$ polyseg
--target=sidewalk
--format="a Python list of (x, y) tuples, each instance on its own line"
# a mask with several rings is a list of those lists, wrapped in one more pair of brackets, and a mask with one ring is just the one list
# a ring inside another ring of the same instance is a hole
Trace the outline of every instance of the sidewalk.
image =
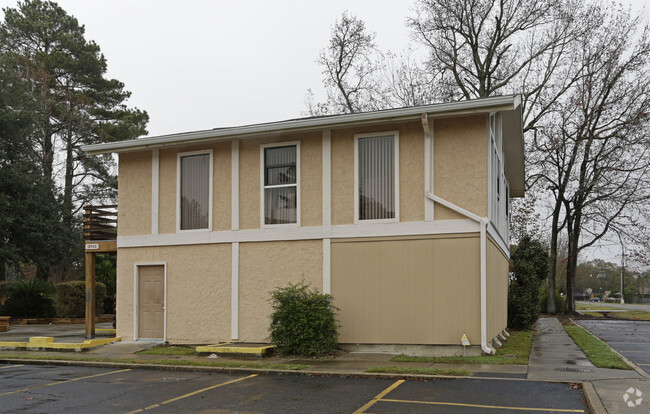
[[(580, 349), (568, 335), (558, 320), (554, 318), (540, 318), (537, 323), (530, 356), (528, 370), (528, 380), (548, 380), (562, 382), (582, 382), (585, 396), (593, 412), (597, 414), (603, 413), (614, 414), (619, 413), (648, 412), (650, 405), (650, 381), (635, 370), (622, 370), (599, 368), (594, 367)], [(631, 388), (633, 389), (632, 395), (628, 394), (628, 401), (632, 400), (636, 402), (638, 398), (636, 390), (640, 390), (643, 399), (640, 406), (633, 408), (628, 407), (623, 395)]]

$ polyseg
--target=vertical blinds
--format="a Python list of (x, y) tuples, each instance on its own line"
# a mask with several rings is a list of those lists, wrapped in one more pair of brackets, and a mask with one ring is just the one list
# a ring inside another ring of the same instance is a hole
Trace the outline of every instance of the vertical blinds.
[(264, 192), (265, 220), (265, 224), (285, 224), (297, 222), (297, 170), (296, 157), (297, 151), (296, 146), (285, 146), (281, 147), (264, 148), (264, 182), (265, 188)]
[(181, 200), (180, 199), (181, 230), (204, 229), (208, 229), (209, 217), (209, 181), (210, 173), (209, 169), (210, 161), (210, 154), (198, 154), (200, 155), (181, 156), (180, 186)]
[(359, 220), (371, 220), (395, 218), (395, 171), (394, 148), (394, 135), (378, 137), (362, 138), (358, 139), (358, 148), (359, 216)]

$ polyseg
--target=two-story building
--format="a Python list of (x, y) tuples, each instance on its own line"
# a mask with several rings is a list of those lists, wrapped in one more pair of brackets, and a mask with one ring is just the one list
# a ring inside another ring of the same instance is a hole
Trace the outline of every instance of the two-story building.
[(520, 96), (502, 96), (483, 99), (363, 113), (310, 118), (151, 137), (86, 146), (87, 154), (119, 154), (118, 262), (117, 277), (117, 334), (127, 340), (158, 339), (178, 344), (198, 344), (225, 341), (268, 342), (269, 291), (302, 280), (333, 296), (339, 311), (341, 345), (357, 349), (378, 349), (425, 354), (438, 346), (459, 346), (464, 332), (476, 351), (492, 352), (491, 343), (506, 329), (509, 250), (509, 198), (524, 195), (524, 158)]

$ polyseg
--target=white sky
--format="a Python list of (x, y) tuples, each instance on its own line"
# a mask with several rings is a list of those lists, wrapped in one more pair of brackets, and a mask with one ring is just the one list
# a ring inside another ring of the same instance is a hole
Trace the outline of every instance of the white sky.
[[(379, 50), (399, 53), (412, 44), (409, 31), (405, 26), (406, 17), (413, 16), (413, 0), (339, 0), (317, 1), (293, 0), (202, 0), (58, 0), (58, 4), (86, 27), (86, 37), (98, 43), (108, 62), (108, 76), (122, 81), (132, 94), (129, 104), (149, 112), (149, 136), (296, 118), (306, 109), (305, 99), (307, 89), (312, 87), (317, 99), (323, 99), (322, 70), (316, 62), (320, 50), (326, 47), (332, 25), (345, 9), (365, 21), (368, 29), (375, 32)], [(17, 0), (0, 0), (0, 8), (17, 6)], [(635, 9), (640, 10), (645, 1), (632, 0)]]
[[(317, 1), (295, 0), (184, 0), (58, 0), (58, 4), (85, 25), (86, 37), (98, 43), (108, 62), (108, 76), (122, 81), (132, 94), (129, 105), (148, 111), (150, 118), (148, 129), (150, 136), (228, 126), (275, 121), (299, 117), (306, 108), (305, 99), (307, 89), (312, 88), (318, 100), (323, 98), (321, 67), (315, 62), (320, 52), (327, 45), (332, 25), (345, 9), (365, 21), (368, 29), (375, 32), (378, 49), (398, 53), (406, 49), (410, 43), (415, 46), (405, 25), (406, 18), (412, 16), (413, 0), (339, 0)], [(590, 255), (613, 259), (621, 250), (613, 245), (594, 249), (581, 259), (588, 260)], [(623, 0), (622, 4), (631, 4), (634, 12), (641, 12), (645, 0)], [(0, 0), (0, 8), (17, 6), (17, 0)]]

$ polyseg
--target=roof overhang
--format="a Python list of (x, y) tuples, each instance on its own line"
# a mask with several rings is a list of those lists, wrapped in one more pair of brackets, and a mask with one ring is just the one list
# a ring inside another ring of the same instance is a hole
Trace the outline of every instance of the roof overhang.
[(510, 197), (523, 197), (525, 189), (524, 145), (523, 136), (522, 109), (521, 104), (511, 110), (502, 112), (502, 132), (505, 163), (505, 172), (510, 184)]
[(506, 174), (510, 183), (511, 195), (516, 198), (524, 195), (524, 155), (521, 101), (521, 95), (506, 95), (463, 101), (369, 112), (297, 119), (275, 122), (223, 128), (156, 136), (146, 136), (131, 140), (89, 145), (81, 147), (87, 154), (92, 155), (138, 151), (185, 145), (197, 144), (240, 139), (248, 139), (286, 134), (363, 125), (376, 125), (408, 121), (420, 121), (423, 113), (433, 118), (479, 113), (501, 112), (506, 163)]

